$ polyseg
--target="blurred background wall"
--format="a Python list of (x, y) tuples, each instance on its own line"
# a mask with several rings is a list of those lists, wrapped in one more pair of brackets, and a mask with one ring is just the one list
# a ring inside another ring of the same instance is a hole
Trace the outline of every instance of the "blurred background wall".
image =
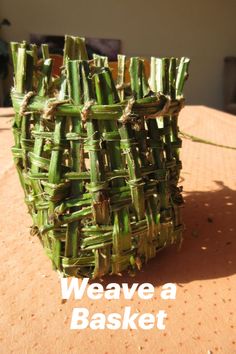
[(12, 26), (2, 28), (1, 35), (4, 39), (18, 41), (29, 38), (30, 33), (59, 35), (70, 34), (91, 37), (111, 38), (122, 39), (122, 52), (127, 55), (154, 56), (189, 56), (192, 61), (190, 69), (190, 79), (186, 86), (187, 104), (200, 104), (222, 109), (223, 100), (223, 61), (225, 56), (236, 56), (236, 0), (203, 0), (193, 1), (189, 0), (167, 1), (161, 0), (102, 0), (98, 1), (74, 0), (0, 0), (0, 18), (8, 18)]

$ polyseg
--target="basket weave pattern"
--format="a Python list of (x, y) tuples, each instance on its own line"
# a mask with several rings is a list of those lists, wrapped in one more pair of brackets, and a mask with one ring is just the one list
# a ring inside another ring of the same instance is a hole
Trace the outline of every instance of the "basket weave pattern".
[[(146, 78), (144, 60), (136, 57), (129, 59), (129, 69), (124, 55), (118, 55), (118, 75), (114, 81), (107, 58), (95, 55), (93, 60), (88, 60), (83, 38), (67, 36), (65, 40), (64, 62), (60, 78), (52, 78), (52, 60), (49, 56), (47, 45), (42, 46), (43, 58), (39, 63), (36, 46), (16, 43), (11, 44), (15, 76), (15, 84), (12, 93), (13, 106), (15, 110), (13, 129), (15, 144), (12, 150), (15, 163), (25, 195), (25, 200), (33, 220), (32, 233), (39, 237), (47, 254), (51, 258), (54, 268), (66, 275), (81, 277), (100, 277), (108, 273), (120, 273), (125, 270), (138, 268), (165, 246), (181, 241), (183, 229), (180, 212), (182, 202), (181, 189), (177, 187), (181, 166), (179, 155), (181, 140), (178, 136), (178, 114), (183, 106), (182, 90), (187, 76), (189, 60), (185, 58), (151, 58), (149, 79)], [(130, 83), (124, 81), (129, 71)]]

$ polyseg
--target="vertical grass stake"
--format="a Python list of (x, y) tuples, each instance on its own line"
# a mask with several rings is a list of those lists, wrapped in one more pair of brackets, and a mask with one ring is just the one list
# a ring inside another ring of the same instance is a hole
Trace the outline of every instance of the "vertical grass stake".
[(120, 274), (127, 270), (133, 273), (163, 248), (172, 243), (177, 243), (182, 237), (182, 223), (180, 209), (182, 202), (181, 190), (178, 186), (181, 165), (180, 156), (181, 140), (178, 135), (178, 115), (183, 105), (183, 88), (188, 75), (189, 58), (151, 58), (149, 79), (145, 74), (146, 63), (143, 58), (133, 57), (128, 61), (124, 55), (119, 55), (117, 59), (117, 78), (110, 68), (108, 58), (95, 54), (89, 61), (84, 38), (70, 36), (66, 36), (60, 78), (53, 76), (53, 60), (46, 44), (41, 46), (42, 58), (37, 57), (39, 52), (35, 45), (29, 45), (25, 42), (11, 44), (14, 73), (14, 87), (12, 91), (12, 98), (15, 115), (13, 126), (14, 144), (12, 151), (27, 205), (33, 221), (31, 234), (39, 237), (47, 254), (52, 261), (53, 267), (65, 276), (98, 278), (111, 273)]

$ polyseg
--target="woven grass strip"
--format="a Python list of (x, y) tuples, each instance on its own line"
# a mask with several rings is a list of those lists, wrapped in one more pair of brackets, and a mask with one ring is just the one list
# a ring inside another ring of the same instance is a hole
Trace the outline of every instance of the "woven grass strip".
[[(138, 269), (164, 247), (181, 241), (183, 228), (180, 210), (183, 201), (178, 183), (181, 167), (179, 152), (181, 145), (178, 129), (178, 115), (184, 104), (183, 91), (184, 83), (188, 76), (189, 58), (150, 58), (150, 78), (145, 73), (145, 61), (138, 57), (130, 58), (128, 66), (125, 55), (119, 55), (117, 62), (117, 77), (114, 77), (107, 58), (95, 55), (93, 60), (88, 60), (84, 38), (66, 36), (62, 68), (60, 77), (53, 77), (53, 63), (47, 45), (43, 44), (41, 50), (43, 57), (38, 57), (37, 47), (24, 43), (11, 43), (14, 71), (14, 87), (12, 91), (12, 98), (15, 115), (13, 130), (15, 144), (12, 150), (16, 167), (25, 196), (25, 201), (33, 220), (32, 233), (38, 236), (54, 267), (66, 276), (87, 277), (96, 278), (112, 273), (121, 273), (126, 270)], [(124, 80), (128, 75), (129, 81)]]

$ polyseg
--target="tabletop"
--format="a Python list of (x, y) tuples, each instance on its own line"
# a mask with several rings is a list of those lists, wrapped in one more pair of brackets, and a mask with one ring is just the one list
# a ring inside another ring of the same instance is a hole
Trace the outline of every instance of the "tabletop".
[[(151, 300), (145, 306), (148, 313), (156, 308), (166, 309), (168, 313), (166, 330), (162, 332), (156, 330), (144, 331), (125, 331), (119, 330), (115, 333), (107, 330), (105, 335), (98, 331), (87, 330), (75, 332), (70, 330), (71, 309), (79, 304), (72, 299), (66, 303), (61, 301), (59, 281), (42, 249), (38, 240), (29, 236), (30, 219), (23, 201), (23, 195), (12, 160), (10, 148), (13, 144), (11, 129), (12, 109), (1, 108), (0, 113), (0, 233), (1, 259), (0, 290), (2, 296), (0, 331), (0, 345), (6, 351), (16, 353), (45, 353), (45, 342), (47, 346), (47, 353), (86, 353), (94, 350), (96, 344), (96, 353), (136, 353), (141, 350), (159, 353), (196, 353), (194, 348), (198, 348), (197, 353), (217, 352), (226, 354), (236, 352), (235, 332), (236, 322), (236, 263), (235, 259), (236, 249), (235, 233), (236, 229), (236, 150), (230, 149), (193, 141), (184, 137), (181, 157), (183, 165), (180, 182), (184, 189), (185, 205), (183, 209), (183, 216), (186, 227), (181, 251), (171, 248), (163, 251), (137, 274), (135, 282), (150, 282), (157, 288), (164, 283), (173, 282), (177, 284), (177, 300), (166, 302)], [(180, 114), (179, 125), (182, 132), (216, 144), (236, 147), (236, 117), (214, 109), (202, 106), (186, 106)], [(121, 299), (111, 303), (105, 300), (94, 302), (87, 298), (82, 301), (84, 306), (95, 312), (110, 311), (118, 312), (127, 303)], [(140, 299), (136, 298), (128, 304), (135, 310), (141, 309)], [(119, 277), (112, 276), (109, 281), (121, 282)]]

